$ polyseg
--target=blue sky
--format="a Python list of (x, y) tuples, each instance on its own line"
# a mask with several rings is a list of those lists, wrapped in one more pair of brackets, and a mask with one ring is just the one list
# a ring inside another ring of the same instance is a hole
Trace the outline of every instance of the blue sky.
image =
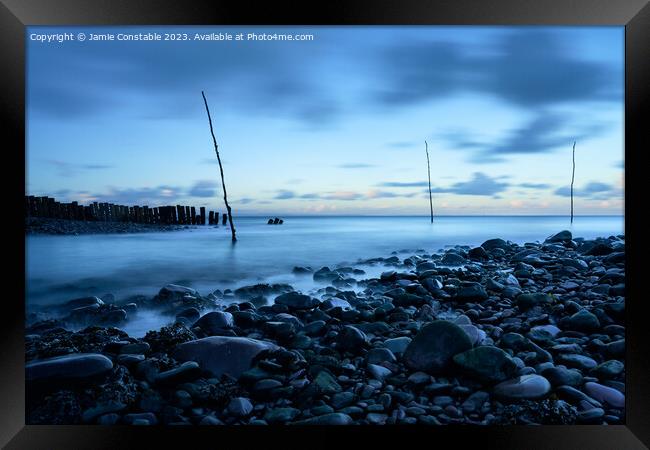
[[(224, 210), (220, 180), (201, 93), (206, 91), (223, 162), (230, 203), (237, 214), (429, 214), (425, 142), (429, 144), (434, 205), (437, 214), (567, 214), (569, 206), (568, 188), (571, 176), (571, 146), (576, 139), (575, 209), (577, 214), (623, 214), (624, 27), (408, 27), (124, 27), (28, 27), (27, 192), (34, 195), (49, 195), (65, 201), (106, 201), (132, 205), (186, 204)], [(46, 43), (29, 40), (31, 33), (133, 33), (150, 31), (184, 33), (236, 32), (313, 34), (313, 41), (56, 42)]]

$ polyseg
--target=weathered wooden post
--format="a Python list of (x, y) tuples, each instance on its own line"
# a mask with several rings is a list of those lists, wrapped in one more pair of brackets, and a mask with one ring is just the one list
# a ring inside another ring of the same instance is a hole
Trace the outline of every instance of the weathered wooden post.
[(213, 211), (209, 211), (209, 216), (208, 221), (209, 225), (213, 225), (214, 223), (214, 213)]
[(196, 225), (196, 210), (194, 206), (193, 206), (189, 209), (191, 210), (190, 215), (191, 219), (191, 223), (194, 225)]
[(217, 211), (215, 211), (214, 214), (214, 224), (217, 225), (219, 224), (219, 218), (220, 213)]
[(205, 207), (200, 207), (200, 223), (201, 225), (205, 225), (206, 223), (206, 211)]
[(225, 211), (222, 215), (222, 225), (226, 225), (227, 223), (228, 217), (228, 213), (226, 212)]

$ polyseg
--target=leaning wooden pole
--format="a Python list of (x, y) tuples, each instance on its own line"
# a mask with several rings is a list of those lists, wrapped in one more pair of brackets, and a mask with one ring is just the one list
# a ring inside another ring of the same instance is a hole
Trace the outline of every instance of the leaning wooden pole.
[(574, 211), (573, 191), (575, 174), (575, 148), (576, 142), (574, 141), (572, 153), (572, 175), (570, 191), (571, 201), (571, 224), (573, 223)]
[(430, 170), (430, 166), (428, 148), (428, 144), (426, 140), (425, 141), (425, 149), (427, 158), (428, 176), (429, 197), (430, 201), (430, 213), (431, 223), (433, 223), (433, 213), (432, 196), (431, 185)]
[(208, 117), (210, 128), (211, 133), (218, 162), (220, 170), (223, 192), (225, 205), (227, 210), (228, 216), (232, 237), (232, 241), (235, 242), (237, 241), (235, 228), (233, 222), (231, 208), (228, 203), (227, 196), (226, 186), (225, 185), (224, 174), (217, 143), (214, 133), (213, 128), (211, 117), (206, 98), (204, 93), (202, 90), (202, 94), (206, 110)]

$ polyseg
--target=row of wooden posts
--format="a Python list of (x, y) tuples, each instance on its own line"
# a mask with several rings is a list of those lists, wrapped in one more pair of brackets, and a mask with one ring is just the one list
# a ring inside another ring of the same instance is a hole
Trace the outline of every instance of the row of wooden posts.
[[(25, 213), (27, 217), (55, 218), (59, 219), (89, 221), (122, 222), (153, 224), (183, 224), (206, 225), (206, 207), (200, 207), (198, 215), (195, 207), (178, 205), (174, 206), (162, 206), (150, 208), (149, 206), (129, 206), (94, 202), (88, 205), (81, 205), (76, 202), (67, 203), (57, 202), (54, 198), (48, 197), (25, 196)], [(211, 225), (219, 224), (220, 215), (219, 211), (209, 211), (207, 217), (207, 223)], [(228, 213), (221, 213), (221, 224), (226, 225), (228, 218)]]

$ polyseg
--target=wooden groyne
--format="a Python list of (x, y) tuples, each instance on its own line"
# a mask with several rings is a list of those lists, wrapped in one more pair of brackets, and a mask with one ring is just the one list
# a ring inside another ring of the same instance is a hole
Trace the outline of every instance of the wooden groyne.
[[(151, 207), (147, 206), (131, 206), (94, 202), (88, 205), (82, 205), (77, 202), (64, 203), (47, 196), (25, 196), (25, 217), (33, 217), (84, 221), (125, 222), (151, 224), (172, 224), (205, 225), (207, 220), (208, 225), (218, 225), (220, 217), (219, 211), (208, 211), (206, 217), (206, 207), (200, 207), (197, 215), (197, 207), (184, 205)], [(222, 213), (222, 224), (226, 225), (228, 218), (227, 213)]]

